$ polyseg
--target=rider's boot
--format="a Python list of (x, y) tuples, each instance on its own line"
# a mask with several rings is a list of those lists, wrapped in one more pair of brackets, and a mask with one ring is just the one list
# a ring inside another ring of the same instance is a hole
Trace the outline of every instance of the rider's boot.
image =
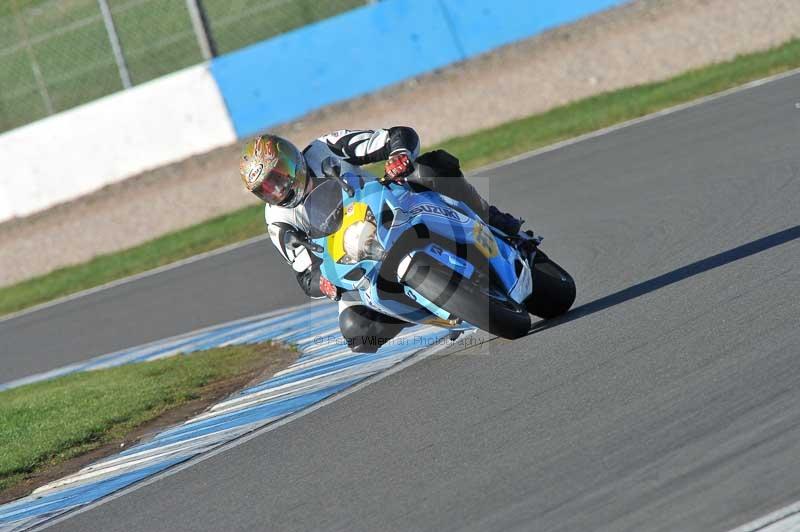
[(409, 181), (428, 189), (458, 200), (466, 204), (485, 222), (512, 236), (517, 235), (524, 221), (501, 211), (495, 207), (488, 204), (471, 184), (465, 179), (458, 160), (448, 153), (440, 149), (418, 156), (417, 161), (436, 170), (435, 175), (425, 175), (417, 174), (409, 178)]
[(487, 222), (491, 225), (507, 234), (512, 236), (518, 234), (524, 221), (523, 219), (517, 218), (511, 214), (502, 212), (494, 206), (489, 206), (489, 214)]

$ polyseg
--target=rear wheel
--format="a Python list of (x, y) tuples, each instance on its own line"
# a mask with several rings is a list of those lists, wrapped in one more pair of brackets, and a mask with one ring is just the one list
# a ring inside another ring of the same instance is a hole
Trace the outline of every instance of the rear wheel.
[(465, 278), (442, 266), (438, 262), (422, 253), (415, 256), (404, 278), (404, 283), (424, 297), (452, 315), (491, 333), (504, 338), (513, 339), (525, 336), (531, 328), (531, 320), (526, 308), (510, 299), (504, 299), (498, 294), (490, 295), (490, 288), (478, 282)]
[(534, 258), (532, 271), (533, 283), (533, 293), (525, 302), (528, 312), (544, 319), (554, 318), (567, 312), (571, 307), (576, 297), (576, 290), (575, 283), (570, 274), (541, 251), (537, 250)]

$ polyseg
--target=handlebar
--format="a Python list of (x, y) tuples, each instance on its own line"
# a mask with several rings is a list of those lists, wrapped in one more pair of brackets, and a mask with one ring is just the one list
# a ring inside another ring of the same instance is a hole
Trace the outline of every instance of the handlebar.
[(324, 251), (323, 247), (309, 240), (291, 227), (290, 225), (279, 222), (277, 225), (283, 225), (286, 230), (283, 237), (284, 245), (293, 247), (300, 246), (304, 247), (310, 251), (320, 253)]

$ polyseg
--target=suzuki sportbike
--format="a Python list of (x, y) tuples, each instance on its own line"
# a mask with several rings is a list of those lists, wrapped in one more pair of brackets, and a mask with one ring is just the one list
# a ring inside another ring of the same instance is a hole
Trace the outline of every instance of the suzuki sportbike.
[[(311, 230), (305, 239), (292, 235), (294, 245), (303, 245), (322, 259), (321, 274), (335, 286), (336, 294), (329, 294), (336, 300), (345, 292), (357, 293), (363, 304), (379, 312), (409, 322), (449, 328), (453, 339), (463, 331), (476, 327), (501, 337), (512, 339), (526, 335), (531, 328), (530, 314), (547, 319), (567, 312), (576, 298), (574, 278), (540, 250), (541, 239), (528, 232), (511, 236), (485, 223), (464, 203), (426, 189), (415, 189), (413, 177), (403, 184), (392, 182), (385, 184), (356, 167), (326, 160), (323, 169), (328, 178), (315, 188), (303, 202)], [(414, 172), (431, 175), (434, 169), (418, 163)]]

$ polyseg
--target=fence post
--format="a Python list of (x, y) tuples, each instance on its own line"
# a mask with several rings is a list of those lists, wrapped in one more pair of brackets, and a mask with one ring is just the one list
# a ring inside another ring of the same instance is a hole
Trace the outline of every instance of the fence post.
[(107, 0), (97, 0), (101, 11), (102, 16), (109, 39), (117, 66), (122, 84), (125, 89), (129, 89), (132, 85), (128, 70), (119, 40)]
[(204, 59), (209, 60), (218, 55), (215, 42), (212, 37), (210, 26), (203, 6), (201, 0), (186, 0), (187, 9), (188, 9), (195, 34)]
[(30, 42), (29, 36), (26, 25), (19, 11), (17, 0), (13, 0), (13, 6), (14, 14), (20, 34), (24, 40), (26, 52), (31, 65), (32, 72), (39, 92), (44, 104), (46, 112), (50, 115), (54, 114), (53, 104), (39, 65)]

